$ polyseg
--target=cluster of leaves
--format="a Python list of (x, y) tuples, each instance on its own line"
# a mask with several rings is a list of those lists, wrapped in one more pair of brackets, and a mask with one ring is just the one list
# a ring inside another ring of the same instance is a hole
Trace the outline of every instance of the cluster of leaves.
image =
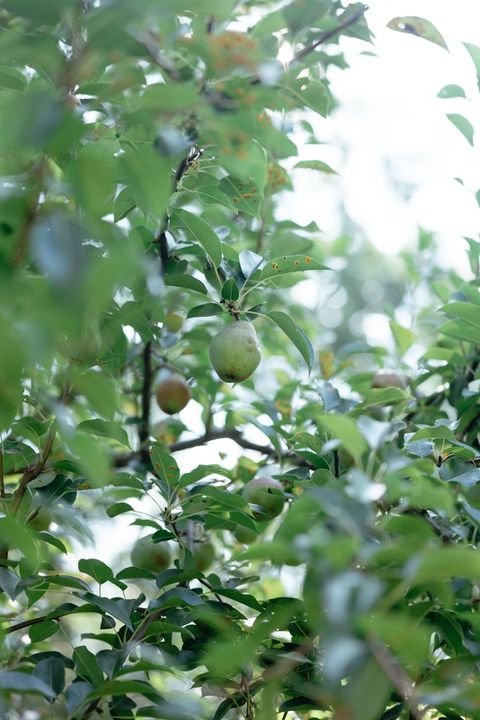
[[(309, 273), (345, 256), (348, 244), (320, 242), (318, 228), (275, 219), (276, 204), (289, 201), (293, 124), (315, 145), (308, 112), (327, 116), (334, 106), (328, 70), (347, 65), (337, 43), (343, 35), (369, 41), (363, 5), (332, 0), (220, 0), (4, 0), (0, 12), (0, 338), (0, 503), (1, 717), (112, 718), (277, 718), (331, 717), (360, 720), (431, 717), (480, 717), (478, 610), (480, 559), (475, 548), (480, 516), (478, 451), (479, 243), (468, 240), (473, 281), (435, 270), (433, 240), (422, 232), (417, 255), (403, 257), (410, 290), (432, 288), (436, 296), (411, 330), (397, 322), (398, 284), (390, 289), (395, 355), (367, 344), (346, 327), (338, 330), (336, 344), (315, 354), (320, 332), (317, 315), (292, 301), (291, 289)], [(121, 516), (177, 549), (173, 566), (160, 572), (83, 557), (72, 567), (72, 549), (88, 541), (93, 517), (110, 522), (110, 536)], [(220, 328), (240, 317), (256, 323), (264, 364), (240, 389), (221, 384), (209, 365), (208, 342)], [(204, 429), (181, 440), (191, 417), (163, 421), (152, 400), (158, 380), (173, 369), (188, 379)], [(174, 453), (226, 437), (246, 451), (233, 466), (209, 463), (182, 473)], [(243, 487), (257, 474), (279, 480), (286, 509), (275, 520), (243, 496)], [(356, 268), (335, 273), (361, 304)], [(208, 543), (216, 549), (215, 563), (203, 570), (195, 549)], [(325, 162), (303, 161), (298, 170), (331, 173)], [(421, 358), (413, 375), (404, 358), (415, 346)], [(387, 382), (376, 371), (393, 363), (397, 374)], [(240, 529), (256, 539), (247, 548), (236, 540)], [(149, 498), (158, 504), (156, 516), (142, 512)], [(286, 67), (277, 59), (285, 47), (294, 57)], [(414, 34), (433, 34), (425, 20)], [(412, 33), (412, 17), (396, 28)]]

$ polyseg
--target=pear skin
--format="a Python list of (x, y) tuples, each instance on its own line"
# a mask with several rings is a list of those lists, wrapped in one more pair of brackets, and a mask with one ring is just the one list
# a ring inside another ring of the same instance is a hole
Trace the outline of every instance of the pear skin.
[(261, 360), (261, 354), (255, 330), (250, 322), (242, 320), (233, 322), (228, 325), (215, 336), (210, 343), (209, 352), (211, 362), (220, 379), (225, 382), (234, 383), (243, 382), (251, 376), (258, 366)]

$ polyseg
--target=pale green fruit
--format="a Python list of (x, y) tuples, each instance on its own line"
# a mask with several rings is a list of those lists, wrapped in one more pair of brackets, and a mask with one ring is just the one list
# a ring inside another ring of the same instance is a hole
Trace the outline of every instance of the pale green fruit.
[(247, 545), (252, 543), (258, 538), (258, 534), (254, 529), (248, 528), (244, 526), (238, 525), (235, 529), (233, 533), (234, 536), (238, 542)]
[(242, 493), (244, 498), (250, 503), (261, 507), (266, 514), (254, 513), (255, 519), (265, 519), (265, 515), (267, 515), (272, 518), (278, 516), (282, 511), (285, 500), (282, 486), (276, 479), (265, 477), (256, 477), (244, 486)]
[(165, 316), (164, 323), (166, 327), (170, 332), (175, 333), (179, 332), (183, 325), (184, 320), (182, 316), (178, 313), (171, 311)]
[(40, 507), (36, 515), (32, 518), (28, 524), (33, 529), (38, 532), (49, 530), (48, 529), (50, 525), (53, 520), (53, 516), (49, 508), (45, 507)]
[(258, 366), (261, 360), (261, 354), (255, 330), (252, 324), (247, 321), (236, 321), (229, 324), (214, 337), (210, 343), (209, 352), (211, 362), (220, 379), (226, 382), (238, 383), (244, 381), (250, 377)]
[(158, 573), (168, 568), (171, 565), (172, 555), (170, 547), (167, 542), (154, 543), (152, 539), (152, 535), (148, 535), (137, 540), (132, 549), (131, 554), (131, 561), (133, 566), (152, 571)]
[(178, 374), (173, 374), (160, 382), (156, 390), (156, 397), (160, 408), (166, 413), (171, 415), (179, 412), (185, 408), (192, 396), (190, 387), (184, 378)]
[(193, 544), (193, 555), (197, 568), (202, 572), (206, 571), (212, 564), (215, 558), (215, 548), (209, 540), (202, 542), (198, 541)]

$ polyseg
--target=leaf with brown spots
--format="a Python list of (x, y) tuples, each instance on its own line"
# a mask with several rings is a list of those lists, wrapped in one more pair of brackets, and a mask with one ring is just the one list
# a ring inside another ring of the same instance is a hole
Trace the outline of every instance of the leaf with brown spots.
[(170, 486), (178, 486), (180, 475), (180, 471), (175, 459), (158, 444), (153, 444), (150, 452), (152, 464), (155, 472), (161, 480), (165, 482)]
[(251, 276), (251, 279), (256, 281), (267, 280), (283, 274), (298, 272), (304, 272), (308, 270), (324, 270), (329, 268), (323, 265), (313, 258), (309, 256), (299, 255), (278, 257), (268, 261), (264, 268), (259, 272), (258, 276)]

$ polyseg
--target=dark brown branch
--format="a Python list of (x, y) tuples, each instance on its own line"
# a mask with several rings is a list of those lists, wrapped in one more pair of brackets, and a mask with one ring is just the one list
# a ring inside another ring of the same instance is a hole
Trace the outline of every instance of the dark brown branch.
[[(271, 445), (263, 445), (252, 442), (246, 439), (239, 430), (224, 428), (222, 429), (212, 430), (190, 440), (178, 441), (168, 446), (169, 453), (173, 453), (204, 445), (209, 442), (221, 439), (230, 439), (244, 449), (254, 451), (266, 456), (278, 456), (277, 450)], [(315, 466), (307, 460), (291, 450), (281, 454), (281, 460), (290, 460), (297, 466), (308, 467), (315, 470)], [(139, 457), (137, 452), (127, 454), (117, 455), (113, 461), (115, 468), (123, 467), (136, 457)]]
[(149, 340), (145, 345), (143, 353), (143, 379), (141, 399), (142, 403), (142, 411), (141, 422), (138, 433), (140, 446), (140, 452), (143, 460), (147, 462), (149, 457), (148, 452), (147, 443), (149, 435), (149, 431), (151, 404), (151, 398), (153, 377), (152, 368), (152, 344)]
[(368, 9), (368, 5), (363, 5), (354, 13), (339, 23), (339, 25), (321, 34), (318, 39), (306, 46), (294, 56), (294, 61), (300, 61), (320, 46), (326, 43), (344, 30), (356, 23), (365, 13)]
[[(292, 61), (293, 63), (302, 60), (320, 46), (325, 44), (344, 30), (356, 23), (365, 13), (369, 9), (367, 5), (363, 5), (359, 10), (343, 20), (335, 27), (323, 33), (313, 42), (306, 46), (295, 55)], [(250, 80), (250, 85), (256, 85), (261, 84), (261, 80), (257, 75)]]
[[(148, 340), (145, 344), (142, 357), (143, 359), (143, 377), (141, 395), (142, 409), (141, 422), (139, 426), (138, 434), (141, 456), (144, 462), (148, 462), (149, 458), (147, 445), (150, 432), (151, 399), (154, 376), (152, 364), (152, 341)], [(166, 272), (169, 255), (168, 241), (166, 235), (169, 219), (167, 214), (163, 220), (162, 226), (155, 239), (155, 244), (160, 260), (160, 274), (163, 278)], [(179, 181), (188, 167), (188, 156), (181, 161), (175, 175), (174, 191), (177, 189)]]
[(47, 620), (58, 620), (63, 617), (71, 613), (67, 613), (63, 614), (54, 615), (50, 614), (41, 616), (28, 620), (23, 621), (15, 624), (3, 629), (3, 632), (7, 634), (12, 633), (17, 631), (43, 622)]

